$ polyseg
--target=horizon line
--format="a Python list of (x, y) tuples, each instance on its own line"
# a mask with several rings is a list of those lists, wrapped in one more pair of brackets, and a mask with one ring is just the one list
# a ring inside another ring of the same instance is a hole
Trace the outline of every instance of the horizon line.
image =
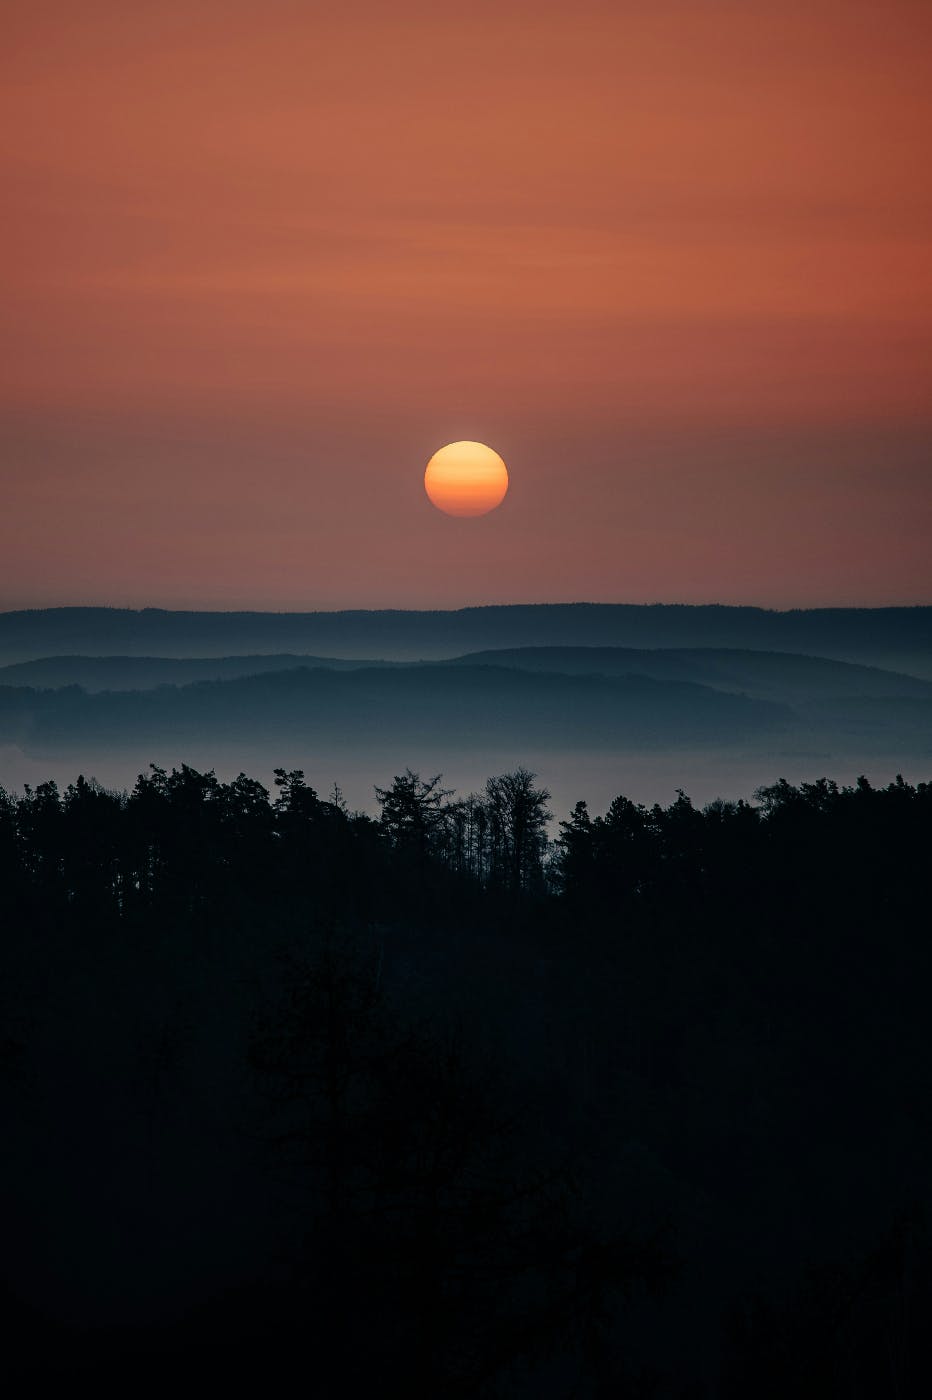
[(157, 604), (56, 603), (14, 607), (0, 606), (0, 617), (56, 612), (95, 612), (148, 614), (187, 615), (305, 617), (310, 616), (342, 616), (366, 614), (449, 614), (512, 609), (579, 608), (676, 609), (690, 610), (715, 609), (726, 611), (752, 611), (779, 615), (816, 612), (881, 612), (932, 609), (932, 602), (874, 603), (819, 603), (781, 607), (757, 603), (726, 603), (712, 600), (701, 602), (639, 602), (571, 599), (560, 600), (465, 604), (453, 607), (409, 606), (276, 608), (272, 607), (219, 607), (208, 605), (171, 607)]

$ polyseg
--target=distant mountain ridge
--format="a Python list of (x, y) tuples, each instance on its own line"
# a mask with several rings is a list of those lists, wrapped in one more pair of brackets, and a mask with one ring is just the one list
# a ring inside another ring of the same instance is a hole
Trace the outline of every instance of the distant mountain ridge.
[(286, 735), (309, 742), (360, 741), (386, 735), (416, 745), (428, 736), (452, 749), (496, 741), (518, 747), (527, 742), (595, 748), (623, 743), (672, 745), (731, 741), (737, 736), (752, 737), (792, 723), (794, 713), (786, 707), (693, 684), (635, 675), (614, 677), (531, 673), (515, 667), (425, 665), (342, 670), (307, 668), (140, 691), (89, 693), (75, 686), (52, 690), (0, 686), (0, 741), (33, 750), (98, 742), (139, 745), (166, 739), (187, 743), (283, 739)]
[(65, 608), (0, 612), (0, 665), (63, 654), (203, 657), (261, 653), (309, 653), (343, 659), (372, 655), (394, 660), (436, 659), (479, 650), (533, 646), (605, 646), (643, 648), (735, 648), (802, 653), (897, 669), (932, 678), (932, 606), (772, 611), (754, 607), (717, 605), (560, 603), (492, 606), (446, 611), (397, 610), (288, 613), (171, 611), (158, 609)]
[(531, 671), (611, 675), (644, 674), (660, 680), (686, 681), (722, 691), (785, 703), (853, 698), (932, 698), (932, 681), (895, 671), (816, 656), (744, 649), (696, 648), (649, 649), (578, 647), (533, 647), (471, 653), (449, 664), (510, 666)]
[(302, 668), (344, 670), (410, 664), (372, 659), (349, 660), (340, 658), (309, 656), (291, 653), (189, 658), (138, 656), (52, 656), (0, 666), (0, 686), (7, 685), (52, 688), (77, 685), (88, 691), (150, 689), (160, 685), (186, 685), (203, 680), (226, 680), (270, 672)]
[(225, 680), (302, 668), (341, 671), (443, 664), (454, 668), (488, 666), (565, 675), (648, 676), (657, 680), (683, 682), (784, 704), (846, 698), (932, 698), (932, 682), (907, 674), (819, 657), (742, 649), (651, 649), (568, 647), (526, 647), (469, 653), (434, 663), (347, 659), (283, 653), (211, 658), (53, 656), (0, 667), (0, 684), (54, 689), (76, 684), (89, 692), (143, 690), (162, 685), (186, 685), (202, 680)]
[(402, 754), (401, 763), (439, 754), (528, 756), (543, 767), (546, 754), (605, 755), (695, 751), (814, 756), (822, 763), (835, 754), (916, 768), (932, 756), (932, 608), (769, 613), (759, 609), (581, 604), (467, 609), (458, 612), (404, 613), (233, 614), (83, 609), (0, 614), (0, 743), (16, 770), (16, 753), (101, 756), (144, 765), (154, 753), (180, 755), (197, 766), (207, 752), (232, 767), (246, 751), (272, 766), (286, 749), (302, 764), (306, 755)]

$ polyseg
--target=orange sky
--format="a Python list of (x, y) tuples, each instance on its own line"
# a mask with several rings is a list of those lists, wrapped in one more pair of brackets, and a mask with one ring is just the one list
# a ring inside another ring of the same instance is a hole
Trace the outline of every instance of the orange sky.
[[(277, 607), (414, 606), (548, 599), (743, 601), (770, 604), (932, 602), (930, 463), (932, 440), (932, 8), (924, 1), (615, 0), (611, 3), (297, 3), (292, 0), (159, 0), (158, 5), (24, 0), (5, 6), (0, 158), (6, 195), (0, 340), (0, 606), (86, 603)], [(508, 462), (512, 487), (501, 510), (472, 522), (440, 516), (423, 497), (423, 466), (437, 446), (460, 437), (490, 442)]]

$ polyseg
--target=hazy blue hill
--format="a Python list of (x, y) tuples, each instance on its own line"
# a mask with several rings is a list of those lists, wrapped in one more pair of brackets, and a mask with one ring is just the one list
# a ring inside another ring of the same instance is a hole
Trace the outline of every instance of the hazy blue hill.
[(641, 675), (618, 677), (556, 675), (493, 667), (426, 666), (342, 671), (308, 668), (149, 690), (90, 694), (77, 686), (52, 690), (0, 687), (0, 740), (33, 750), (73, 746), (104, 740), (111, 744), (140, 744), (168, 739), (189, 744), (223, 741), (275, 743), (287, 736), (311, 742), (368, 742), (385, 737), (412, 743), (441, 742), (451, 750), (494, 742), (518, 747), (526, 743), (593, 748), (623, 744), (701, 744), (755, 736), (793, 722), (792, 712), (784, 707), (683, 682), (661, 681)]
[(901, 669), (932, 677), (932, 608), (822, 609), (779, 612), (750, 607), (600, 604), (583, 603), (500, 606), (444, 611), (355, 611), (293, 613), (217, 612), (68, 608), (0, 613), (0, 664), (65, 654), (200, 657), (290, 652), (341, 657), (377, 656), (398, 659), (440, 658), (488, 648), (535, 646), (620, 646), (640, 648), (731, 648), (804, 653)]
[(15, 663), (0, 667), (0, 685), (58, 688), (75, 684), (88, 691), (149, 689), (161, 685), (183, 685), (202, 680), (220, 680), (301, 667), (341, 670), (401, 664), (368, 659), (350, 660), (283, 653), (220, 657), (190, 658), (129, 656), (56, 656)]
[[(901, 673), (805, 655), (720, 649), (651, 649), (567, 647), (545, 647), (490, 650), (453, 658), (448, 664), (458, 667), (490, 666), (567, 675), (647, 675), (659, 680), (683, 682), (786, 704), (846, 698), (932, 698), (932, 682)], [(150, 689), (162, 685), (185, 685), (202, 680), (226, 680), (302, 667), (349, 670), (421, 665), (425, 663), (278, 654), (191, 658), (121, 656), (103, 657), (71, 656), (49, 657), (0, 667), (0, 685), (59, 688), (75, 684), (90, 692)]]
[(568, 674), (648, 675), (658, 679), (696, 683), (727, 691), (788, 704), (855, 697), (932, 699), (932, 682), (903, 673), (823, 658), (796, 654), (730, 649), (661, 649), (546, 647), (496, 650), (469, 654), (454, 660), (453, 665), (494, 665)]

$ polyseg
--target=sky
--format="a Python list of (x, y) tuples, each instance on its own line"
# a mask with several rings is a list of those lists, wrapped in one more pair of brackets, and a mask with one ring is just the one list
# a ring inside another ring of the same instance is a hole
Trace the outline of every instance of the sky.
[[(437, 607), (550, 600), (730, 602), (777, 607), (932, 603), (932, 8), (923, 0), (631, 0), (297, 3), (293, 0), (7, 1), (4, 7), (0, 156), (6, 211), (0, 239), (0, 608), (71, 604), (227, 608)], [(507, 461), (512, 486), (502, 507), (481, 519), (452, 519), (433, 508), (422, 490), (425, 463), (446, 441), (486, 441)]]

